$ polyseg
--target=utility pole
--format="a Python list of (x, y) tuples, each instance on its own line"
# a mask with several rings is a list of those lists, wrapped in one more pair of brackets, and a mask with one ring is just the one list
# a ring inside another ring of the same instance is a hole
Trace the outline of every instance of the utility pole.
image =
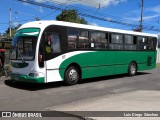
[(143, 23), (143, 14), (144, 4), (144, 0), (141, 0), (141, 12), (140, 25), (140, 32), (142, 32), (143, 28), (142, 21)]
[(11, 14), (12, 16), (11, 12), (12, 12), (10, 7), (9, 12), (9, 35), (11, 39), (11, 28), (12, 24), (11, 26), (12, 22), (12, 19)]

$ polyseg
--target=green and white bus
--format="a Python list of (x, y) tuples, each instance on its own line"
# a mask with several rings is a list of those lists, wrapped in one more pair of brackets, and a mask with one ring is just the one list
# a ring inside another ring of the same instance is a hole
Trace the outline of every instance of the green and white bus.
[(36, 21), (27, 23), (21, 26), (17, 31), (12, 42), (13, 49), (10, 58), (11, 79), (19, 81), (38, 83), (45, 83), (59, 81), (63, 81), (69, 85), (73, 85), (77, 83), (80, 79), (92, 78), (96, 77), (112, 75), (128, 73), (131, 77), (132, 76), (136, 75), (137, 71), (147, 70), (152, 69), (156, 67), (156, 57), (157, 53), (156, 49), (157, 41), (157, 35), (130, 31), (107, 28), (95, 26), (72, 23), (59, 21)]

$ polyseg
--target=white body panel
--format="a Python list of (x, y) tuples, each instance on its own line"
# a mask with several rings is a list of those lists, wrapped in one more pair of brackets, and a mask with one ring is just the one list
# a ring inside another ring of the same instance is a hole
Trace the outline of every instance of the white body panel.
[[(40, 70), (35, 61), (27, 61), (25, 62), (30, 64), (26, 67), (24, 68), (18, 68), (18, 69), (11, 66), (13, 65), (10, 65), (10, 70), (13, 72), (11, 73), (17, 74), (28, 75), (29, 73), (33, 73), (37, 72), (41, 73), (41, 76), (39, 77), (44, 77), (44, 71)], [(12, 60), (12, 62), (16, 62), (15, 63), (17, 62), (20, 63), (23, 61), (19, 60)]]
[(67, 59), (75, 55), (76, 55), (88, 52), (93, 52), (91, 51), (74, 51), (76, 52), (72, 52), (61, 55), (60, 56), (48, 61), (46, 61), (46, 68), (47, 72), (46, 76), (47, 80), (46, 79), (47, 82), (58, 81), (62, 81), (62, 79), (59, 73), (59, 68), (62, 62)]
[(132, 31), (124, 30), (109, 28), (102, 27), (96, 26), (87, 25), (74, 23), (66, 22), (59, 21), (55, 21), (51, 20), (52, 21), (47, 20), (49, 21), (36, 21), (27, 23), (21, 26), (19, 29), (31, 27), (32, 28), (40, 28), (42, 32), (47, 26), (54, 25), (65, 26), (79, 28), (89, 29), (93, 30), (97, 30), (109, 32), (114, 32), (128, 34), (137, 35), (148, 36), (157, 37), (157, 35), (155, 34), (144, 33), (140, 32), (136, 32)]

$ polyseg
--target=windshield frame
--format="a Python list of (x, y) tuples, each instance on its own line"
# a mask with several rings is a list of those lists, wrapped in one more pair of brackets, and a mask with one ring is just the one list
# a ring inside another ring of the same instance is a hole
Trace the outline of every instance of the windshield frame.
[[(29, 27), (27, 28), (23, 28), (18, 30), (15, 35), (13, 39), (11, 44), (13, 49), (12, 49), (10, 57), (10, 60), (21, 60), (22, 62), (29, 61), (33, 61), (35, 58), (36, 53), (37, 49), (38, 40), (40, 35), (40, 30), (41, 32), (40, 28), (37, 28)], [(34, 53), (30, 56), (26, 56), (22, 55), (24, 54), (25, 45), (24, 45), (26, 41), (25, 39), (29, 39), (28, 40), (27, 42), (31, 40), (32, 52)], [(21, 50), (20, 51), (19, 44), (23, 44), (22, 51)], [(23, 33), (23, 31), (28, 31), (26, 30), (31, 30), (31, 32), (27, 32)], [(33, 43), (34, 39), (36, 41), (34, 45)], [(28, 58), (28, 59), (24, 57), (31, 57), (33, 58)], [(33, 33), (38, 33), (34, 35)], [(12, 59), (12, 55), (13, 53), (13, 57)], [(38, 32), (35, 32), (36, 31)]]

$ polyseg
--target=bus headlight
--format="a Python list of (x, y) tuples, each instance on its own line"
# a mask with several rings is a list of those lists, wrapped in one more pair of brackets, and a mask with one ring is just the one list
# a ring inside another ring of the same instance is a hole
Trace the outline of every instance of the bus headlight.
[(35, 72), (33, 73), (29, 73), (28, 76), (33, 77), (43, 77), (43, 74), (41, 73)]

